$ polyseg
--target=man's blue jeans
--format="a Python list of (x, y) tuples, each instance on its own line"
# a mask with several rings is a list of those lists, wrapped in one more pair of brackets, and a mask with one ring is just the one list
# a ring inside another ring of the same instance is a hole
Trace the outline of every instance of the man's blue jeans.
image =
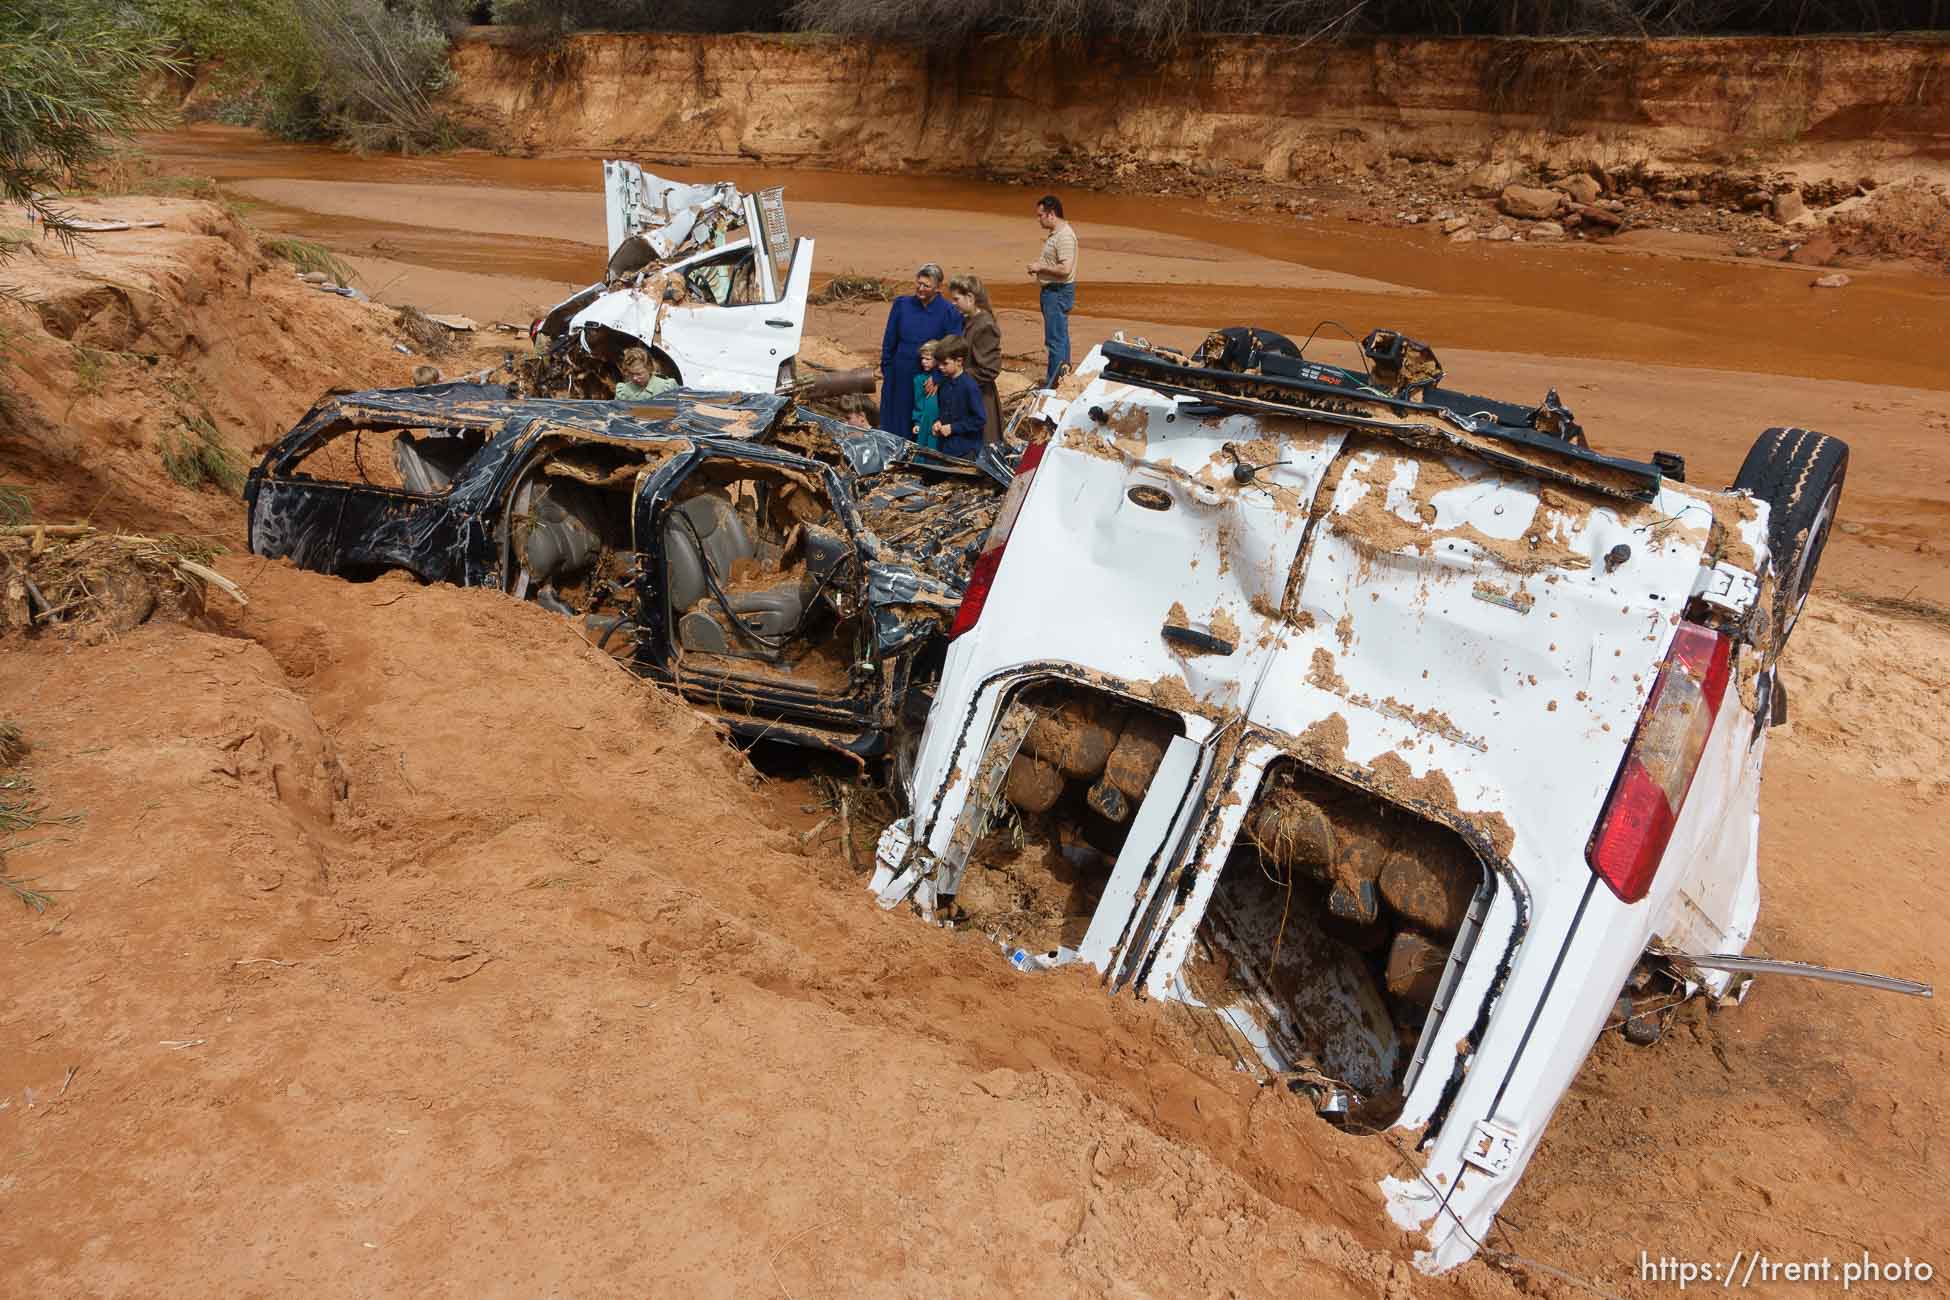
[(1068, 363), (1070, 356), (1068, 314), (1074, 309), (1076, 297), (1076, 284), (1072, 283), (1046, 283), (1041, 287), (1040, 303), (1045, 329), (1045, 345), (1048, 356), (1048, 365), (1045, 387), (1054, 387), (1059, 368)]

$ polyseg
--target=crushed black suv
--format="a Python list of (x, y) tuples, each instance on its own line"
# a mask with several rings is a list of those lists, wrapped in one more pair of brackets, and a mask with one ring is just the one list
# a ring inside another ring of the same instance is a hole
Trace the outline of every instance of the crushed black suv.
[(724, 721), (730, 731), (899, 764), (924, 716), (944, 650), (945, 634), (1011, 472), (1003, 462), (967, 463), (797, 406), (787, 396), (671, 392), (649, 402), (512, 399), (501, 385), (460, 383), (329, 396), (312, 409), (252, 470), (245, 490), (251, 551), (358, 581), (401, 569), (424, 581), (496, 587), (576, 621), (590, 640)]

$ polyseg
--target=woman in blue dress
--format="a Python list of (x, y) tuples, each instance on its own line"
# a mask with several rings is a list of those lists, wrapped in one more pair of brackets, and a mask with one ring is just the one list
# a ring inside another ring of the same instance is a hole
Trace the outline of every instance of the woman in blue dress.
[(892, 303), (883, 340), (880, 365), (881, 378), (880, 428), (909, 438), (914, 396), (914, 378), (920, 373), (919, 352), (921, 344), (961, 332), (964, 323), (960, 311), (939, 293), (944, 276), (939, 266), (930, 262), (916, 270), (914, 294), (898, 296)]

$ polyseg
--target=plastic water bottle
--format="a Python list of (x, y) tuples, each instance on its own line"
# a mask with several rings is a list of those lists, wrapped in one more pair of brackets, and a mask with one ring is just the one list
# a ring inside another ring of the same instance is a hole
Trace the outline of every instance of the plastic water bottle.
[(1018, 947), (1005, 947), (1009, 962), (1018, 972), (1027, 973), (1054, 969), (1068, 964), (1078, 959), (1075, 948), (1063, 947), (1047, 952), (1034, 952)]

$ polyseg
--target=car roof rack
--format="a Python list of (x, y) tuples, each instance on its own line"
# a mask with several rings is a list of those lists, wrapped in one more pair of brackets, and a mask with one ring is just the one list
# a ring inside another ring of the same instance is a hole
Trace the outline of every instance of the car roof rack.
[[(1652, 500), (1663, 478), (1659, 465), (1604, 455), (1569, 439), (1582, 434), (1553, 394), (1534, 409), (1428, 386), (1416, 400), (1375, 388), (1363, 372), (1276, 354), (1262, 355), (1258, 372), (1206, 368), (1174, 354), (1109, 340), (1101, 345), (1105, 376), (1224, 411), (1294, 417), (1378, 433), (1438, 452), (1462, 452), (1504, 467), (1624, 499)], [(1527, 422), (1541, 417), (1559, 424), (1564, 433), (1545, 432)]]

